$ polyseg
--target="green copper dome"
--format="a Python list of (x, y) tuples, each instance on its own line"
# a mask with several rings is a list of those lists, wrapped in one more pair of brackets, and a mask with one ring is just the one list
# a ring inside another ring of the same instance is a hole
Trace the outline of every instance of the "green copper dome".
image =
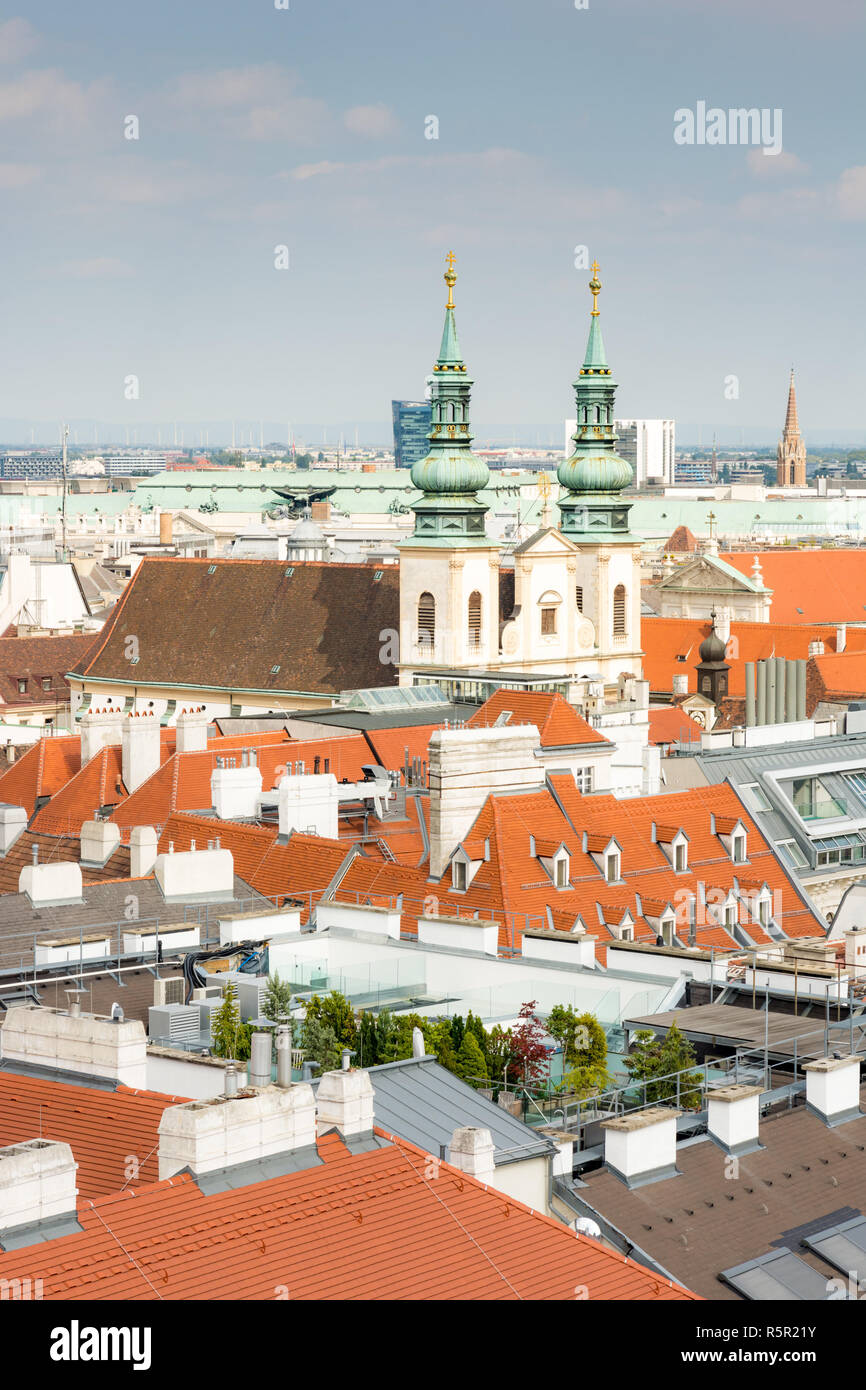
[(632, 466), (615, 451), (614, 415), (616, 386), (608, 365), (599, 320), (598, 295), (602, 287), (597, 275), (598, 267), (594, 262), (589, 287), (593, 296), (591, 322), (583, 365), (574, 384), (577, 416), (573, 452), (558, 468), (558, 480), (568, 494), (559, 501), (563, 533), (574, 537), (605, 532), (628, 534), (628, 506), (617, 495), (633, 481)]
[(484, 529), (484, 517), (488, 508), (475, 495), (489, 483), (488, 465), (472, 453), (469, 411), (472, 382), (461, 356), (454, 315), (453, 288), (456, 278), (453, 253), (449, 253), (445, 278), (449, 291), (439, 355), (433, 370), (432, 410), (429, 453), (411, 469), (412, 483), (424, 494), (413, 507), (416, 517), (415, 532), (409, 542), (453, 544), (478, 543), (489, 544)]

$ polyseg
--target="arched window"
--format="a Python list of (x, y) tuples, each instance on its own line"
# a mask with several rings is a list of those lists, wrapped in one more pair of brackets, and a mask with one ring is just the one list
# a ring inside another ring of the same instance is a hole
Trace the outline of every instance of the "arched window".
[(595, 421), (597, 424), (600, 423), (600, 406), (596, 404), (595, 409)]
[(480, 592), (476, 590), (470, 594), (468, 602), (468, 639), (470, 648), (476, 649), (481, 646), (482, 614), (482, 597)]
[(435, 600), (432, 594), (426, 591), (420, 595), (418, 602), (418, 632), (417, 639), (419, 646), (432, 648), (435, 641)]
[(624, 585), (620, 584), (615, 587), (613, 598), (613, 636), (622, 636), (626, 635), (626, 591)]
[(583, 590), (582, 586), (578, 585), (576, 587), (576, 606), (578, 611), (582, 613), (583, 611)]

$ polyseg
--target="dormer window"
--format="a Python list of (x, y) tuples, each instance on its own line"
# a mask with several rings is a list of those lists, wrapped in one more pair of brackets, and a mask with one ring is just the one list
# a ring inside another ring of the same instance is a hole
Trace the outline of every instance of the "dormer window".
[(620, 878), (621, 860), (621, 856), (619, 850), (610, 850), (605, 857), (605, 876), (608, 883), (618, 882)]
[(732, 859), (735, 864), (743, 864), (746, 860), (747, 845), (745, 832), (736, 832), (732, 838), (731, 855)]
[(673, 914), (662, 918), (660, 921), (660, 933), (665, 945), (670, 947), (674, 945), (674, 940), (676, 923)]
[(554, 860), (554, 880), (556, 888), (567, 888), (569, 880), (569, 859), (567, 855), (562, 855)]
[(687, 843), (683, 840), (673, 846), (674, 856), (674, 868), (677, 873), (684, 873), (687, 869), (688, 854), (687, 853)]
[(737, 905), (729, 901), (725, 906), (724, 911), (724, 924), (726, 928), (731, 929), (737, 925), (738, 918)]
[(620, 939), (624, 941), (634, 941), (634, 928), (630, 925), (623, 925), (620, 930)]
[(460, 892), (465, 892), (467, 885), (467, 866), (464, 860), (457, 859), (452, 864), (452, 885), (454, 890)]

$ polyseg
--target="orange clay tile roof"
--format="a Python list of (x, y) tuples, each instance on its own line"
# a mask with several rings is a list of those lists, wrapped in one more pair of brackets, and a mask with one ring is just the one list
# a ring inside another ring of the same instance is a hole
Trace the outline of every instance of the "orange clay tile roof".
[(703, 731), (702, 727), (678, 706), (670, 706), (663, 708), (650, 708), (648, 712), (649, 720), (649, 742), (654, 745), (664, 745), (680, 740), (688, 742), (699, 742)]
[(353, 1155), (334, 1132), (319, 1141), (320, 1165), (265, 1182), (205, 1196), (189, 1174), (80, 1205), (81, 1232), (0, 1255), (0, 1277), (41, 1278), (47, 1300), (269, 1300), (281, 1295), (297, 1300), (573, 1300), (581, 1287), (590, 1301), (696, 1300), (698, 1296), (619, 1254), (440, 1162), (435, 1180), (428, 1176), (429, 1154), (396, 1137), (375, 1150)]
[(532, 724), (539, 729), (542, 747), (567, 747), (593, 743), (608, 743), (607, 739), (590, 725), (558, 694), (548, 694), (506, 689), (500, 689), (495, 692), (468, 721), (469, 727), (487, 727), (495, 725), (500, 715), (507, 711), (511, 714), (505, 725)]
[[(772, 589), (771, 622), (800, 623), (859, 621), (866, 619), (866, 549), (819, 550), (815, 551), (780, 548), (758, 552), (765, 587)], [(756, 552), (732, 552), (719, 557), (748, 577), (752, 577)]]
[(821, 698), (827, 700), (863, 699), (866, 694), (866, 652), (847, 650), (843, 653), (813, 657), (811, 666), (818, 674), (822, 688)]
[[(158, 1127), (164, 1108), (183, 1099), (164, 1094), (121, 1087), (110, 1091), (39, 1079), (24, 1074), (0, 1071), (0, 1147), (38, 1137), (69, 1143), (79, 1167), (76, 1180), (81, 1201), (119, 1192), (134, 1175), (136, 1185), (158, 1180)], [(134, 1174), (130, 1162), (136, 1160), (139, 1168)]]
[[(0, 893), (17, 893), (21, 869), (32, 864), (33, 845), (38, 846), (39, 863), (64, 862), (80, 862), (81, 844), (77, 835), (58, 837), (25, 830), (0, 860)], [(85, 883), (122, 879), (130, 874), (130, 853), (128, 848), (119, 846), (102, 868), (82, 865), (82, 876)]]
[[(745, 664), (771, 656), (807, 660), (810, 641), (823, 641), (826, 652), (835, 652), (836, 632), (833, 626), (786, 625), (776, 622), (774, 605), (769, 623), (732, 622), (726, 657), (730, 666), (729, 692), (732, 696), (745, 697)], [(699, 661), (699, 646), (711, 630), (711, 623), (693, 619), (645, 617), (641, 621), (641, 639), (644, 650), (643, 671), (653, 692), (672, 694), (674, 675), (687, 675), (689, 694), (697, 691), (696, 667)], [(866, 629), (848, 628), (847, 650), (866, 651)], [(860, 615), (866, 619), (866, 610)]]
[(430, 737), (433, 730), (444, 727), (442, 723), (383, 729), (375, 729), (367, 731), (366, 738), (375, 755), (375, 761), (389, 770), (402, 770), (407, 753), (410, 761), (417, 756), (423, 760), (427, 760)]
[(80, 741), (78, 736), (44, 738), (21, 754), (13, 765), (0, 776), (0, 799), (7, 804), (23, 806), (32, 816), (38, 797), (53, 795), (62, 788), (80, 768)]

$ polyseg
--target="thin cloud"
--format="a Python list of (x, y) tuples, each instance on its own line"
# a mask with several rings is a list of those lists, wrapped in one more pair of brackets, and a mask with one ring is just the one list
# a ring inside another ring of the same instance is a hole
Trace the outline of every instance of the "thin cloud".
[(839, 178), (835, 191), (835, 203), (839, 216), (844, 220), (866, 220), (866, 164), (845, 169)]
[(207, 113), (216, 116), (222, 130), (238, 138), (258, 141), (279, 140), (303, 143), (321, 135), (331, 122), (327, 104), (320, 99), (303, 95), (297, 75), (276, 64), (262, 64), (209, 72), (189, 73), (180, 77), (169, 91), (168, 98), (171, 104), (197, 118)]
[(40, 42), (38, 33), (26, 19), (16, 16), (0, 24), (0, 63), (15, 63), (26, 57), (38, 47)]
[(353, 107), (344, 113), (344, 125), (350, 133), (367, 138), (383, 138), (395, 133), (399, 126), (394, 112), (383, 103)]
[(767, 157), (762, 149), (755, 148), (748, 151), (746, 162), (750, 172), (758, 176), (774, 178), (807, 174), (809, 167), (794, 154), (788, 151), (781, 151), (777, 156)]
[(23, 187), (38, 181), (42, 175), (41, 167), (33, 164), (15, 163), (0, 163), (0, 189), (15, 189)]

